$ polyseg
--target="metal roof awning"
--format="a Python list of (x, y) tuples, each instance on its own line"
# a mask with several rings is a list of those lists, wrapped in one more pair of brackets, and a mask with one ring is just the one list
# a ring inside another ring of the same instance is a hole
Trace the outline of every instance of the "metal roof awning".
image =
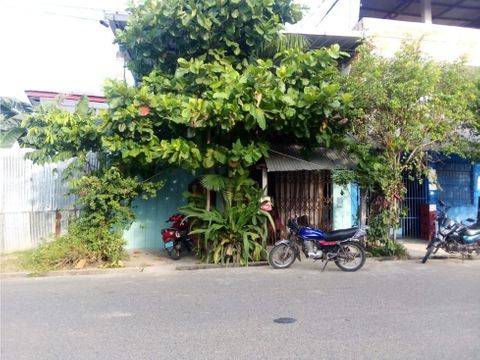
[[(480, 0), (430, 0), (430, 11), (433, 24), (437, 24), (463, 27), (480, 28)], [(380, 18), (407, 21), (422, 22), (422, 9), (423, 3), (419, 0), (362, 0), (360, 10), (360, 18), (367, 17)]]
[(286, 34), (294, 34), (301, 35), (308, 39), (309, 43), (309, 49), (316, 49), (327, 48), (334, 44), (338, 44), (341, 50), (348, 53), (352, 56), (354, 54), (356, 49), (361, 43), (363, 37), (360, 31), (352, 31), (340, 34), (326, 34), (319, 33), (319, 34), (299, 32), (293, 31), (285, 31)]
[(322, 148), (315, 148), (308, 158), (308, 160), (301, 155), (301, 147), (297, 146), (291, 146), (286, 148), (269, 150), (269, 157), (265, 159), (266, 166), (268, 172), (302, 171), (306, 171), (351, 169), (355, 168), (355, 163), (345, 152), (338, 150)]

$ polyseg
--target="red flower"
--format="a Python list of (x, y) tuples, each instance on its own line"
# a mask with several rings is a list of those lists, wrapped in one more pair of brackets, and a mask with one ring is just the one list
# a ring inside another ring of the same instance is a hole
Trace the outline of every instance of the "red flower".
[(147, 105), (145, 104), (141, 104), (139, 108), (139, 113), (142, 117), (146, 116), (150, 114), (150, 107)]

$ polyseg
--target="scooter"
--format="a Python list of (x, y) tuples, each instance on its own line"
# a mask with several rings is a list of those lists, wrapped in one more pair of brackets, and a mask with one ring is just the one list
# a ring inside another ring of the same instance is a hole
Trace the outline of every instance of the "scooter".
[(181, 258), (181, 254), (186, 251), (191, 252), (193, 248), (192, 241), (188, 234), (188, 225), (185, 220), (185, 216), (181, 214), (174, 214), (166, 221), (172, 223), (170, 227), (162, 229), (162, 237), (164, 244), (166, 250), (168, 254), (173, 260), (177, 260)]

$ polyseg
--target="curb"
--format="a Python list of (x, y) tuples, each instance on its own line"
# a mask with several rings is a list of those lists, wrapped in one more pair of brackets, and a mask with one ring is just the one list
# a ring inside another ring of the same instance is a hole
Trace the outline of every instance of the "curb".
[(218, 269), (241, 268), (255, 267), (262, 266), (267, 266), (269, 265), (268, 261), (259, 261), (261, 262), (248, 263), (248, 266), (244, 266), (233, 264), (225, 266), (226, 265), (218, 264), (206, 264), (184, 265), (180, 265), (175, 267), (175, 270), (181, 271), (188, 270), (195, 270), (214, 269)]
[(79, 270), (64, 270), (52, 271), (44, 273), (24, 272), (2, 273), (0, 274), (0, 278), (3, 279), (5, 278), (42, 277), (77, 276), (84, 275), (114, 274), (115, 273), (136, 273), (143, 272), (145, 268), (143, 267), (127, 267), (123, 268), (100, 269), (96, 268)]
[(367, 257), (367, 260), (380, 261), (378, 262), (392, 261), (396, 261), (415, 260), (416, 258), (417, 257), (407, 256), (380, 256), (378, 257)]

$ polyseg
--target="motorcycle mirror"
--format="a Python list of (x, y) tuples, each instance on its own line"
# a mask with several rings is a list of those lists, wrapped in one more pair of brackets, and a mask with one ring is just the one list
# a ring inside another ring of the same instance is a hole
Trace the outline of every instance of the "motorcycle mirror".
[(477, 221), (471, 218), (467, 218), (466, 221), (469, 222), (474, 222)]

